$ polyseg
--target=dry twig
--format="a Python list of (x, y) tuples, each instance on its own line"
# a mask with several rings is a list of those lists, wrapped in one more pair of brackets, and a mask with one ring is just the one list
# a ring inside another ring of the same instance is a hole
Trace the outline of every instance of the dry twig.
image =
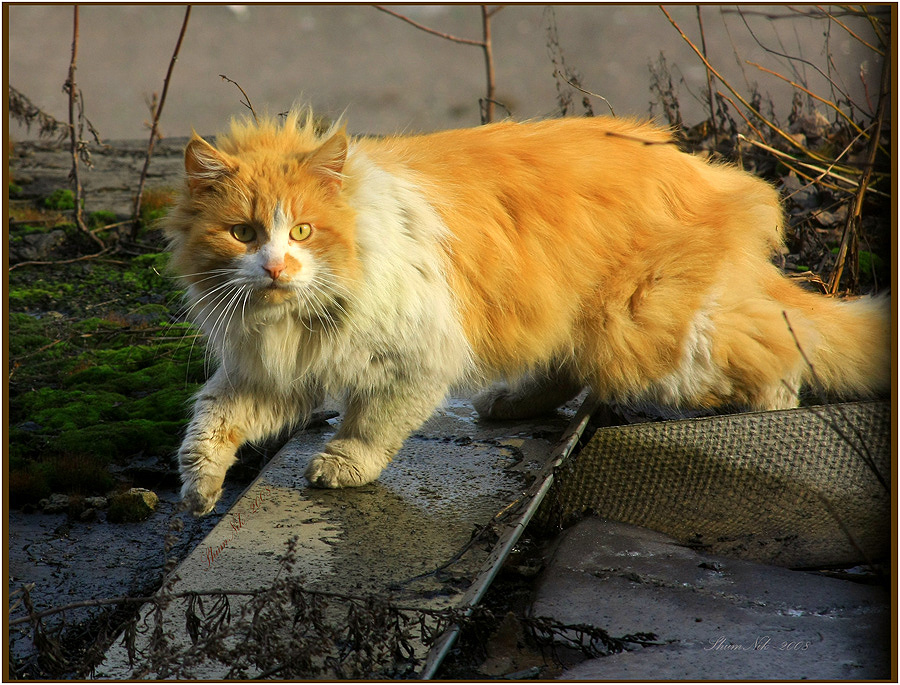
[(87, 255), (83, 255), (75, 258), (64, 260), (34, 261), (22, 261), (10, 266), (8, 270), (11, 271), (22, 266), (39, 265), (55, 265), (68, 264), (93, 259), (101, 256), (109, 252), (112, 248), (108, 246), (104, 246), (99, 252)]
[(734, 96), (743, 106), (775, 133), (793, 147), (809, 157), (818, 161), (827, 163), (829, 161), (821, 155), (807, 148), (765, 116), (755, 107), (716, 70), (706, 58), (698, 47), (689, 38), (661, 4), (660, 8), (674, 28), (678, 31), (682, 38), (701, 60), (706, 67)]
[(38, 135), (42, 138), (57, 137), (57, 142), (61, 143), (69, 134), (68, 128), (65, 123), (61, 122), (32, 103), (26, 96), (10, 85), (8, 89), (8, 96), (9, 114), (30, 131), (32, 124), (36, 122), (38, 126)]
[(164, 81), (163, 87), (158, 104), (152, 107), (153, 116), (147, 150), (139, 182), (134, 205), (131, 238), (136, 239), (140, 224), (139, 219), (144, 186), (154, 146), (158, 136), (158, 124), (165, 102), (173, 69), (178, 57), (190, 16), (192, 5), (187, 5), (182, 25), (169, 65)]
[[(714, 143), (717, 147), (719, 142), (718, 133), (718, 128), (715, 124), (715, 112), (713, 90), (713, 79), (712, 74), (708, 68), (706, 71), (708, 102), (709, 106), (709, 120), (713, 135)], [(704, 57), (707, 55), (706, 41), (701, 12), (701, 6), (698, 4), (696, 8), (697, 19), (699, 27), (701, 39), (701, 46)]]
[(248, 108), (253, 116), (254, 122), (258, 124), (258, 117), (247, 94), (239, 83), (229, 78), (223, 74), (219, 74), (220, 78), (236, 86), (240, 91), (244, 98), (241, 104)]
[[(80, 94), (77, 90), (75, 76), (79, 36), (79, 6), (75, 4), (73, 19), (73, 36), (70, 61), (67, 80), (64, 85), (64, 90), (68, 95), (68, 120), (72, 166), (71, 177), (74, 187), (74, 217), (77, 228), (92, 239), (101, 249), (106, 247), (103, 241), (96, 235), (90, 232), (83, 218), (83, 189), (79, 172), (79, 153), (84, 144), (79, 134), (81, 126), (75, 127), (75, 112), (76, 102), (81, 100)], [(83, 100), (80, 104), (79, 122), (83, 120), (81, 109), (83, 105)]]
[(484, 54), (486, 74), (486, 96), (480, 100), (483, 124), (492, 122), (494, 117), (495, 94), (495, 78), (491, 26), (490, 19), (504, 7), (498, 6), (489, 10), (487, 5), (480, 5), (482, 20), (483, 38), (478, 40), (463, 38), (433, 29), (419, 23), (404, 15), (394, 11), (382, 5), (373, 5), (374, 8), (399, 19), (425, 32), (456, 43), (480, 47)]
[(553, 75), (561, 79), (571, 87), (586, 95), (598, 98), (604, 102), (609, 109), (612, 116), (616, 116), (612, 106), (608, 99), (603, 96), (585, 89), (576, 82), (572, 81), (564, 75), (556, 68)]
[(851, 269), (851, 288), (856, 288), (858, 284), (858, 235), (864, 198), (873, 173), (890, 91), (889, 75), (890, 71), (889, 61), (885, 59), (882, 64), (878, 109), (875, 120), (875, 126), (869, 141), (869, 148), (866, 165), (860, 178), (852, 210), (847, 216), (835, 266), (829, 281), (829, 292), (833, 294), (838, 290), (846, 261), (850, 257)]

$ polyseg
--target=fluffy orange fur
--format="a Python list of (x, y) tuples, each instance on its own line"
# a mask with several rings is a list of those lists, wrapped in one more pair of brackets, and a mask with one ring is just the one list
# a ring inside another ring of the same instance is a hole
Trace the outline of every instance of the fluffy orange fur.
[(886, 306), (840, 303), (804, 291), (781, 276), (768, 259), (784, 237), (778, 193), (764, 182), (731, 166), (710, 164), (678, 150), (668, 132), (649, 124), (622, 119), (574, 118), (520, 124), (510, 122), (424, 136), (361, 141), (361, 148), (397, 173), (409, 173), (441, 215), (451, 234), (445, 246), (446, 270), (458, 299), (467, 336), (483, 366), (512, 376), (549, 361), (571, 360), (595, 389), (609, 398), (640, 397), (651, 383), (668, 375), (680, 361), (691, 323), (713, 293), (717, 304), (709, 313), (715, 335), (710, 351), (726, 382), (696, 395), (677, 398), (684, 404), (715, 406), (727, 403), (766, 409), (793, 403), (773, 400), (774, 387), (813, 378), (802, 359), (801, 349), (809, 355), (823, 390), (866, 394), (889, 387), (890, 320)]
[(284, 122), (238, 123), (213, 146), (196, 136), (187, 145), (185, 191), (166, 223), (175, 269), (189, 285), (189, 298), (222, 366), (201, 396), (180, 455), (186, 494), (201, 512), (212, 506), (235, 448), (225, 434), (251, 441), (303, 417), (325, 392), (346, 395), (348, 408), (341, 429), (306, 471), (311, 483), (328, 487), (362, 484), (376, 477), (412, 430), (428, 417), (449, 387), (459, 383), (528, 378), (514, 387), (500, 386), (475, 399), (484, 416), (513, 416), (550, 408), (586, 383), (607, 399), (644, 400), (686, 405), (735, 405), (761, 409), (795, 407), (802, 383), (843, 395), (880, 393), (890, 385), (891, 318), (887, 298), (838, 301), (807, 292), (788, 280), (769, 261), (782, 239), (783, 221), (778, 194), (770, 185), (729, 165), (709, 163), (678, 150), (667, 130), (626, 119), (584, 118), (501, 124), (416, 136), (350, 139), (342, 128), (318, 133), (309, 114), (293, 113)]

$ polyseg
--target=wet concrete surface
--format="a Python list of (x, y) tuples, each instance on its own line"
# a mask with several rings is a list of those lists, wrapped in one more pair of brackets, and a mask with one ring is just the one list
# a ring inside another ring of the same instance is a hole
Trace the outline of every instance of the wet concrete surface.
[(612, 636), (652, 631), (659, 643), (584, 662), (565, 670), (559, 677), (564, 680), (831, 680), (884, 679), (891, 678), (891, 600), (888, 588), (728, 558), (700, 554), (659, 533), (632, 525), (587, 518), (565, 531), (538, 585), (531, 613), (537, 616), (548, 616), (568, 624), (585, 623), (606, 629)]
[[(175, 572), (179, 579), (171, 586), (174, 592), (229, 588), (252, 589), (268, 587), (284, 570), (280, 561), (290, 538), (297, 537), (297, 557), (290, 573), (302, 579), (304, 589), (340, 592), (356, 596), (378, 595), (405, 606), (440, 608), (458, 605), (490, 557), (497, 530), (479, 540), (477, 532), (495, 522), (502, 528), (503, 513), (522, 500), (522, 494), (541, 471), (557, 439), (574, 415), (577, 401), (544, 421), (480, 423), (465, 397), (453, 397), (410, 439), (377, 481), (364, 487), (330, 491), (310, 488), (302, 477), (307, 463), (332, 433), (337, 422), (301, 433), (292, 438)], [(96, 674), (100, 678), (122, 678), (131, 675), (123, 647), (115, 645)], [(221, 667), (210, 664), (197, 671), (199, 677), (222, 677)]]

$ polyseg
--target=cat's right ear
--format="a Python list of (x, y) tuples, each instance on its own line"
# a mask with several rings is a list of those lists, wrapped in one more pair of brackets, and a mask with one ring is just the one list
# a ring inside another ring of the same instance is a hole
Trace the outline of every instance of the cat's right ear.
[(192, 136), (185, 150), (185, 169), (189, 188), (191, 195), (203, 193), (217, 181), (224, 176), (234, 173), (237, 169), (236, 162), (217, 150), (193, 131)]

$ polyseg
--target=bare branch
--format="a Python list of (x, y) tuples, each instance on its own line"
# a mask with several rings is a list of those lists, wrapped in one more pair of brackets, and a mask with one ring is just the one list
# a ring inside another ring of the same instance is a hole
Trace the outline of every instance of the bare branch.
[(683, 39), (711, 72), (734, 96), (738, 101), (768, 127), (790, 145), (811, 158), (826, 164), (829, 160), (804, 146), (773, 122), (768, 119), (755, 107), (744, 98), (710, 63), (697, 47), (684, 32), (666, 10), (664, 6), (660, 5), (661, 10)]
[[(714, 145), (718, 146), (718, 128), (715, 124), (715, 111), (713, 89), (713, 78), (709, 68), (706, 71), (708, 101), (709, 107), (709, 119), (713, 134)], [(701, 46), (704, 57), (707, 55), (707, 50), (704, 30), (701, 12), (701, 6), (698, 4), (696, 8), (697, 19), (700, 31), (701, 41)]]
[[(478, 46), (483, 48), (485, 44), (484, 40), (480, 41), (457, 37), (447, 33), (441, 32), (423, 25), (405, 16), (387, 8), (381, 5), (373, 5), (374, 8), (379, 10), (404, 21), (417, 28), (427, 33), (438, 36), (447, 40), (463, 44)], [(492, 14), (498, 10), (495, 10)]]
[(848, 123), (853, 128), (859, 133), (863, 133), (863, 129), (856, 124), (844, 111), (833, 102), (822, 97), (816, 94), (810, 90), (780, 74), (757, 63), (745, 59), (746, 63), (774, 76), (782, 80), (832, 109)]
[(147, 151), (139, 181), (133, 212), (133, 223), (131, 235), (132, 239), (136, 239), (138, 231), (140, 211), (144, 186), (152, 154), (158, 135), (158, 124), (165, 102), (172, 73), (183, 41), (190, 16), (192, 5), (187, 5), (182, 25), (169, 65), (164, 81), (163, 89), (158, 103), (153, 109), (153, 117)]
[(492, 13), (488, 11), (487, 5), (481, 5), (483, 33), (483, 49), (485, 62), (487, 90), (482, 111), (482, 123), (489, 123), (493, 121), (494, 117), (494, 109), (495, 77), (491, 31), (491, 25), (490, 20)]
[(382, 5), (373, 5), (374, 8), (393, 16), (425, 32), (456, 43), (476, 46), (482, 48), (484, 54), (486, 74), (486, 96), (480, 100), (482, 124), (492, 122), (494, 118), (495, 92), (495, 76), (490, 18), (504, 7), (498, 6), (491, 10), (484, 4), (480, 5), (482, 18), (483, 36), (481, 41), (462, 38), (427, 27), (413, 20)]
[(113, 248), (105, 246), (99, 252), (87, 255), (83, 255), (79, 257), (65, 260), (47, 261), (27, 261), (19, 262), (9, 267), (9, 271), (23, 266), (38, 265), (53, 265), (68, 264), (96, 258), (105, 254)]
[(73, 20), (73, 35), (68, 77), (64, 85), (64, 90), (68, 95), (68, 122), (70, 145), (70, 152), (72, 160), (72, 170), (70, 174), (74, 185), (74, 206), (75, 221), (78, 228), (84, 232), (88, 232), (82, 216), (82, 190), (78, 168), (79, 155), (78, 154), (79, 144), (75, 122), (76, 91), (75, 78), (79, 31), (79, 6), (75, 4)]
[[(236, 86), (243, 95), (244, 99), (241, 103), (242, 104), (249, 109), (254, 119), (254, 122), (258, 124), (258, 117), (247, 94), (241, 86), (235, 81), (220, 73), (220, 78)], [(283, 117), (287, 113), (282, 113)]]
[(583, 87), (569, 79), (559, 71), (560, 70), (555, 68), (554, 75), (560, 78), (573, 88), (586, 95), (598, 98), (604, 102), (609, 109), (612, 116), (616, 116), (613, 108), (610, 102), (603, 96), (585, 89)]
[(742, 8), (738, 7), (737, 11), (749, 33), (758, 46), (766, 52), (785, 59), (807, 65), (813, 69), (829, 82), (831, 87), (843, 96), (848, 102), (853, 103), (852, 98), (843, 89), (839, 88), (833, 79), (814, 63), (801, 57), (793, 56), (773, 49), (763, 44), (758, 38), (753, 30), (747, 22)]

